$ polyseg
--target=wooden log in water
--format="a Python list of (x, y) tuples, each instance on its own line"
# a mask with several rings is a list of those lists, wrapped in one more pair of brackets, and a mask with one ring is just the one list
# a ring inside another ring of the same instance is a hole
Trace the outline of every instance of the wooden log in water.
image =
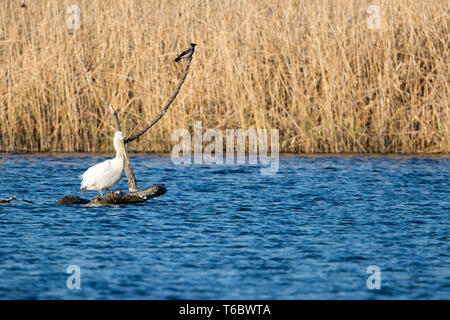
[(0, 199), (0, 203), (9, 203), (14, 200), (21, 201), (28, 203), (34, 203), (31, 201), (27, 200), (19, 198), (18, 199), (15, 195), (7, 199)]
[(90, 200), (84, 199), (77, 196), (71, 195), (65, 196), (58, 200), (57, 204), (61, 205), (68, 204), (86, 204), (90, 205), (119, 204), (126, 204), (141, 203), (145, 202), (149, 199), (165, 194), (166, 190), (164, 184), (160, 184), (149, 187), (133, 192), (123, 194), (120, 189), (113, 192), (109, 192), (102, 197), (98, 196)]

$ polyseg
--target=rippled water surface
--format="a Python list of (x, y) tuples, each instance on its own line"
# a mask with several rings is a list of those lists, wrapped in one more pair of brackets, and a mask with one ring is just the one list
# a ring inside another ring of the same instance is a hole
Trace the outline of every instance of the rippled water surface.
[[(36, 202), (31, 204), (16, 201), (0, 205), (0, 299), (9, 299), (245, 299), (450, 299), (450, 200), (450, 159), (446, 157), (400, 157), (338, 156), (316, 157), (281, 156), (278, 175), (262, 176), (257, 166), (240, 166), (174, 165), (168, 155), (132, 155), (132, 163), (140, 187), (163, 183), (167, 186), (167, 193), (144, 204), (113, 207), (59, 206), (55, 203), (62, 195), (77, 194), (79, 186), (78, 176), (89, 166), (103, 159), (108, 155), (10, 155), (0, 165), (0, 199), (14, 195)], [(66, 285), (68, 265), (78, 265), (81, 271), (81, 290), (69, 290)], [(381, 289), (369, 290), (366, 283), (368, 277), (367, 268), (372, 265), (379, 266), (381, 274)], [(118, 187), (127, 188), (125, 175)], [(83, 196), (94, 197), (97, 192), (89, 192)]]

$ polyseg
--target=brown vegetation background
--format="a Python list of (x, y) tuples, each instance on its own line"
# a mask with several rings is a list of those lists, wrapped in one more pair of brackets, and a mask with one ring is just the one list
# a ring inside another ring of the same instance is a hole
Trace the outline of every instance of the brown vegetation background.
[[(136, 0), (22, 1), (6, 0), (0, 2), (0, 151), (112, 151), (113, 122), (107, 108), (111, 103), (118, 112), (125, 136), (136, 130), (153, 118), (171, 95), (183, 71), (183, 64), (174, 64), (173, 59), (193, 41), (198, 44), (190, 73), (179, 95), (163, 119), (140, 139), (127, 145), (131, 151), (169, 152), (175, 143), (169, 139), (176, 128), (192, 129), (195, 120), (201, 120), (204, 128), (232, 129), (239, 128), (276, 128), (280, 130), (280, 151), (300, 153), (445, 153), (449, 153), (449, 0), (343, 1), (294, 1), (280, 0), (236, 1), (226, 0), (144, 1)], [(81, 8), (81, 29), (72, 31), (66, 27), (67, 7), (74, 4)], [(373, 30), (367, 27), (367, 8), (371, 3), (380, 6), (381, 29)]]

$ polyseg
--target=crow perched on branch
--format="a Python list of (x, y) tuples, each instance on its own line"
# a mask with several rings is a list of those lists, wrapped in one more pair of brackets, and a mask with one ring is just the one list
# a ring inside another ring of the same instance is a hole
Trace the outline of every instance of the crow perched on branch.
[(190, 58), (194, 52), (195, 46), (198, 44), (192, 43), (191, 43), (189, 48), (181, 53), (174, 61), (177, 62), (181, 60), (181, 59)]

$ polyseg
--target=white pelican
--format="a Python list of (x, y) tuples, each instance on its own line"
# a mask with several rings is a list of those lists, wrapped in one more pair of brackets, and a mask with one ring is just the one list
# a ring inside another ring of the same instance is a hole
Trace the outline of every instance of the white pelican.
[(90, 190), (95, 190), (99, 191), (100, 195), (103, 196), (102, 190), (105, 189), (109, 191), (108, 188), (119, 182), (122, 176), (124, 164), (124, 156), (128, 162), (128, 157), (123, 143), (124, 137), (123, 133), (120, 131), (116, 131), (114, 137), (113, 141), (116, 152), (115, 158), (104, 161), (91, 167), (83, 173), (80, 177), (82, 180), (81, 182), (80, 193)]

